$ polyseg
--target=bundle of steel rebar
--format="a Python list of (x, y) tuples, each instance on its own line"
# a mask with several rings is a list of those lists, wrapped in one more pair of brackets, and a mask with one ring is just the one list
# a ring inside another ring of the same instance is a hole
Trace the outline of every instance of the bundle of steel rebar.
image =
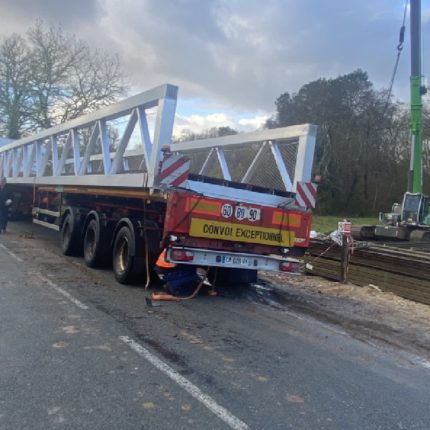
[[(374, 285), (385, 291), (390, 291), (402, 297), (430, 305), (430, 243), (388, 244), (373, 242), (368, 242), (353, 250), (349, 263), (347, 281), (361, 286)], [(313, 240), (306, 256), (307, 268), (307, 273), (339, 281), (341, 277), (341, 247), (327, 241)]]

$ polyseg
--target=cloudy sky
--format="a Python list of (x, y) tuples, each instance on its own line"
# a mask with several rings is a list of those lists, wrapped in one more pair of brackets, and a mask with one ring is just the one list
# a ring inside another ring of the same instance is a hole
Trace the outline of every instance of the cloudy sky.
[[(367, 72), (377, 88), (387, 87), (393, 68), (405, 0), (0, 0), (0, 37), (16, 32), (24, 32), (39, 17), (49, 24), (60, 24), (68, 31), (73, 32), (93, 45), (119, 54), (134, 93), (168, 82), (180, 86), (177, 125), (196, 131), (214, 126), (229, 126), (242, 130), (256, 129), (274, 110), (274, 101), (281, 93), (297, 91), (302, 85), (321, 77), (333, 77), (361, 68)], [(407, 101), (409, 84), (409, 25), (407, 25), (406, 41), (394, 90), (397, 98)], [(423, 74), (429, 74), (430, 62), (430, 0), (422, 0), (423, 32)]]

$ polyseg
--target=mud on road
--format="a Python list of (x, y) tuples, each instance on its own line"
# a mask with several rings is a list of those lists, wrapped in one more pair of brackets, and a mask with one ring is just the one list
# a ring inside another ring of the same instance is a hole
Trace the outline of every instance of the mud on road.
[[(218, 288), (219, 297), (231, 300), (263, 304), (278, 310), (293, 310), (312, 318), (340, 327), (353, 337), (369, 343), (379, 343), (383, 346), (394, 346), (430, 359), (430, 307), (401, 298), (391, 293), (383, 292), (373, 286), (361, 287), (350, 284), (345, 285), (313, 276), (294, 276), (280, 273), (264, 272), (260, 274), (258, 283), (250, 286)], [(73, 282), (74, 288), (85, 290), (85, 295), (95, 306), (131, 327), (138, 326), (141, 316), (141, 302), (152, 290), (146, 290), (138, 286), (132, 287), (124, 287), (116, 282), (110, 270), (95, 270), (87, 268), (81, 258), (71, 258), (70, 261), (75, 270), (65, 270), (58, 243), (58, 234), (27, 223), (10, 223), (11, 232), (3, 239), (14, 242), (14, 246), (31, 254), (33, 263), (52, 279), (60, 279), (64, 282)], [(126, 303), (139, 303), (134, 312), (123, 313), (121, 306), (115, 307), (108, 297), (114, 298), (114, 303), (120, 299)], [(155, 303), (157, 317), (173, 318), (163, 311), (164, 304)], [(163, 356), (170, 354), (161, 347), (157, 347), (148, 336), (145, 341), (160, 351)], [(197, 297), (198, 301), (214, 300), (208, 297)], [(96, 288), (101, 285), (109, 285), (109, 290)], [(155, 312), (148, 308), (147, 316)], [(44, 249), (39, 249), (42, 242)], [(89, 285), (91, 279), (93, 286)]]
[[(156, 423), (148, 428), (202, 428), (201, 421), (209, 419), (207, 428), (226, 428), (215, 418), (209, 417), (178, 388), (164, 381), (154, 369), (136, 372), (143, 364), (135, 354), (129, 354), (127, 360), (113, 365), (111, 361), (123, 358), (118, 336), (132, 339), (198, 387), (255, 429), (300, 428), (315, 429), (408, 428), (427, 429), (430, 417), (428, 408), (430, 368), (427, 337), (428, 317), (426, 308), (374, 290), (336, 284), (319, 279), (262, 273), (258, 283), (248, 286), (218, 288), (218, 297), (201, 295), (190, 301), (145, 304), (150, 291), (140, 286), (125, 286), (117, 283), (110, 270), (88, 269), (81, 258), (64, 257), (60, 252), (57, 233), (26, 223), (12, 223), (8, 234), (0, 236), (1, 260), (6, 276), (0, 277), (0, 287), (27, 305), (14, 307), (14, 313), (3, 317), (10, 320), (11, 332), (2, 325), (4, 338), (10, 339), (9, 346), (15, 344), (15, 326), (25, 334), (39, 318), (54, 329), (37, 332), (31, 336), (37, 346), (48, 335), (56, 338), (51, 348), (43, 349), (41, 358), (56, 357), (63, 350), (64, 363), (75, 366), (73, 377), (86, 370), (89, 384), (105, 386), (109, 372), (124, 372), (127, 376), (111, 385), (110, 401), (117, 406), (117, 383), (122, 384), (124, 397), (131, 396), (128, 384), (143, 387), (148, 398), (140, 412), (130, 402), (121, 413), (120, 419), (133, 415), (136, 420), (151, 413)], [(0, 400), (8, 401), (11, 417), (24, 393), (12, 382), (0, 386)], [(77, 305), (83, 322), (81, 336), (75, 320), (62, 309)], [(105, 359), (84, 361), (86, 347), (95, 345), (99, 354), (109, 354)], [(172, 415), (172, 427), (167, 427), (159, 408), (179, 408), (187, 407)], [(18, 350), (27, 349), (30, 365), (25, 369), (29, 378), (33, 377), (33, 350), (17, 341)], [(60, 386), (55, 394), (66, 392), (73, 401), (81, 388), (78, 382), (72, 388)], [(69, 343), (70, 352), (59, 348), (69, 338), (57, 333), (67, 329), (67, 336), (75, 336), (76, 343)], [(41, 378), (34, 386), (31, 398), (37, 399), (37, 406), (45, 407), (45, 401), (37, 395)], [(99, 337), (88, 344), (86, 327), (95, 327)], [(17, 376), (23, 372), (14, 355), (8, 358)], [(10, 401), (9, 389), (16, 389), (16, 402)], [(86, 418), (69, 407), (70, 417)], [(108, 345), (113, 345), (121, 352), (111, 353)], [(186, 427), (178, 425), (178, 417), (186, 422)], [(52, 303), (45, 303), (43, 297), (52, 297)], [(38, 366), (49, 373), (49, 366)], [(23, 413), (25, 418), (31, 420), (32, 415)], [(52, 390), (49, 385), (44, 388), (49, 394)], [(27, 428), (9, 425), (3, 428)], [(95, 421), (100, 422), (103, 412)]]
[(362, 287), (351, 284), (343, 284), (326, 280), (317, 276), (300, 276), (294, 277), (283, 274), (265, 272), (260, 275), (263, 282), (282, 290), (283, 295), (289, 298), (288, 303), (290, 307), (312, 316), (341, 327), (354, 337), (366, 342), (380, 342), (384, 345), (398, 347), (423, 356), (430, 360), (430, 306), (404, 299), (390, 292), (383, 292), (375, 286)]

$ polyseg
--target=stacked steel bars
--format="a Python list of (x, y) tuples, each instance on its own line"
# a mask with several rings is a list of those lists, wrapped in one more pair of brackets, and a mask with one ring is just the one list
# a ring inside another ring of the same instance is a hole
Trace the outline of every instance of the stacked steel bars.
[[(430, 304), (430, 242), (417, 242), (399, 244), (367, 243), (366, 247), (355, 249), (350, 259), (347, 278), (348, 282), (361, 286), (375, 285), (384, 291), (389, 291), (402, 297), (426, 304)], [(341, 276), (341, 248), (337, 245), (321, 240), (313, 240), (306, 256), (307, 266), (307, 273), (339, 281)]]

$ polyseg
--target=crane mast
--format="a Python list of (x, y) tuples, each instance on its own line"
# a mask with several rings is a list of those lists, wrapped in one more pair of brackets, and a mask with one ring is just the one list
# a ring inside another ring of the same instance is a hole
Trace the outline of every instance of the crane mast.
[(423, 189), (422, 141), (422, 95), (426, 92), (425, 88), (421, 84), (421, 0), (410, 0), (410, 24), (411, 46), (411, 67), (410, 86), (411, 108), (411, 158), (409, 175), (408, 180), (408, 191), (415, 193), (422, 193)]

